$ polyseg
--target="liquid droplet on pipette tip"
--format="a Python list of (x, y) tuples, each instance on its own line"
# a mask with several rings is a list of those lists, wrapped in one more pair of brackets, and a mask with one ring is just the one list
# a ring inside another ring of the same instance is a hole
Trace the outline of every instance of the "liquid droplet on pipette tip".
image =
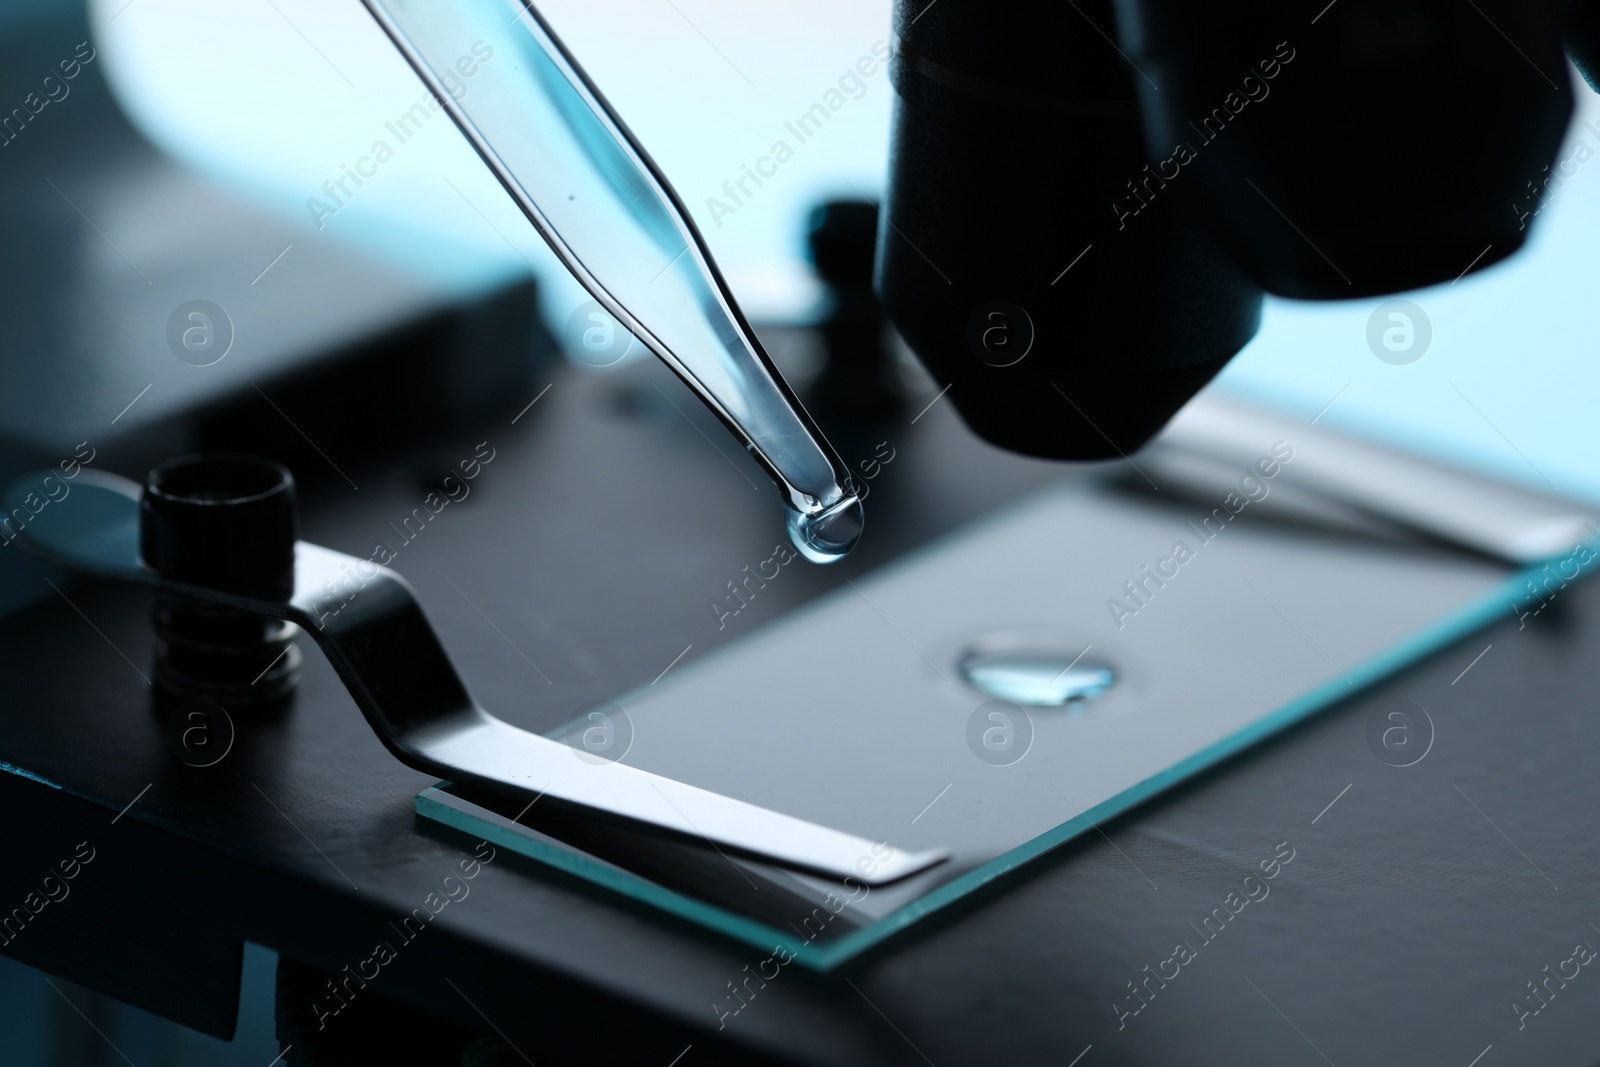
[(859, 499), (853, 494), (820, 512), (810, 515), (790, 510), (788, 514), (788, 527), (791, 541), (803, 556), (812, 562), (822, 564), (836, 562), (849, 553), (859, 540), (864, 527), (864, 510)]

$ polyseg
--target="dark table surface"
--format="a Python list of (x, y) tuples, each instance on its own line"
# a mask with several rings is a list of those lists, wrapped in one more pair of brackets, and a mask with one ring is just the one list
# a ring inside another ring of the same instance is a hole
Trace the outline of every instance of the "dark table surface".
[[(788, 968), (726, 1018), (728, 987), (766, 956), (502, 852), (369, 986), (370, 992), (477, 1030), (498, 1029), (534, 1062), (673, 1062), (709, 1062), (962, 1063), (1592, 1064), (1600, 1059), (1600, 975), (1551, 980), (1539, 1015), (1527, 985), (1563, 968), (1580, 941), (1600, 945), (1594, 812), (1600, 804), (1600, 731), (1590, 691), (1600, 638), (1600, 590), (1583, 582), (1561, 591), (1538, 618), (1506, 620), (1063, 847), (1015, 877), (829, 977)], [(189, 769), (168, 753), (145, 680), (151, 650), (145, 593), (76, 582), (1, 621), (0, 802), (8, 823), (0, 905), (18, 904), (84, 840), (96, 851), (66, 900), (48, 906), (3, 950), (19, 960), (217, 1033), (232, 1027), (241, 943), (250, 939), (331, 975), (358, 964), (470, 853), (471, 842), (417, 819), (411, 798), (432, 781), (388, 756), (314, 648), (292, 706), (270, 714), (238, 713), (235, 749), (214, 768)], [(663, 369), (643, 363), (614, 376), (554, 370), (550, 391), (513, 425), (532, 393), (471, 425), (425, 426), (337, 461), (351, 483), (307, 467), (302, 537), (365, 557), (453, 466), (487, 442), (495, 455), (463, 502), (446, 507), (392, 564), (413, 583), (470, 688), (492, 712), (531, 729), (552, 729), (582, 704), (650, 681), (690, 643), (687, 662), (1064, 471), (1002, 454), (972, 439), (942, 402), (910, 425), (932, 387), (894, 424), (837, 436), (852, 465), (887, 439), (897, 456), (873, 483), (868, 537), (857, 555), (835, 568), (790, 568), (720, 632), (709, 601), (783, 537), (772, 488)], [(1428, 757), (1407, 769), (1385, 765), (1366, 743), (1368, 716), (1395, 696), (1426, 707), (1436, 731)], [(1197, 929), (1261, 860), (1293, 850), (1293, 862), (1213, 941)], [(1181, 942), (1195, 955), (1170, 981), (1129, 989), (1162, 968)]]

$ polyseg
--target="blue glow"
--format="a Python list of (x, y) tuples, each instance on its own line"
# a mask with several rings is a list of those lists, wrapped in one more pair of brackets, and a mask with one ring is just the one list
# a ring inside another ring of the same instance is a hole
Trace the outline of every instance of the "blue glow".
[(60, 785), (31, 772), (0, 760), (0, 770), (9, 773), (25, 778), (58, 790), (62, 788)]

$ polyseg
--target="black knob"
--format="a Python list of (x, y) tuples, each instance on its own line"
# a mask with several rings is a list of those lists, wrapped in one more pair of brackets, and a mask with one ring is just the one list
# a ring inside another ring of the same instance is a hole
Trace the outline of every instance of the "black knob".
[[(296, 530), (296, 487), (290, 471), (272, 460), (245, 455), (219, 454), (184, 457), (158, 466), (148, 474), (140, 509), (140, 552), (144, 565), (164, 578), (272, 601), (286, 601), (293, 595)], [(170, 695), (237, 706), (270, 702), (286, 694), (296, 682), (301, 657), (292, 640), (298, 628), (287, 622), (180, 598), (162, 598), (154, 608), (153, 620), (157, 635), (155, 682)]]
[(816, 329), (824, 347), (825, 363), (810, 391), (816, 406), (824, 416), (834, 413), (849, 421), (882, 421), (895, 417), (905, 404), (891, 353), (885, 344), (886, 316), (872, 287), (879, 215), (877, 205), (867, 201), (834, 200), (816, 206), (809, 216), (806, 233), (807, 247), (816, 274), (828, 289), (827, 301)]

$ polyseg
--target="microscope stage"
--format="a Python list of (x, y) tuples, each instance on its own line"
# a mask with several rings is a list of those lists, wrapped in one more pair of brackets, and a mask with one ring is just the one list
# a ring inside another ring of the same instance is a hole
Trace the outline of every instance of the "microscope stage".
[[(1486, 623), (1514, 600), (1514, 567), (1432, 546), (1287, 527), (1243, 506), (1235, 516), (1083, 483), (1053, 487), (825, 597), (731, 646), (596, 708), (555, 733), (574, 747), (574, 759), (614, 759), (904, 849), (951, 849), (948, 862), (885, 888), (835, 884), (707, 850), (615, 833), (543, 835), (539, 806), (490, 805), (441, 785), (417, 796), (418, 813), (769, 951), (778, 946), (811, 969), (827, 970), (1104, 821)], [(972, 653), (1007, 650), (1026, 662), (1092, 663), (1111, 673), (1103, 693), (1055, 706), (1023, 706), (972, 686), (961, 667)], [(1425, 757), (1433, 727), (1420, 707), (1397, 703), (1386, 750)]]

